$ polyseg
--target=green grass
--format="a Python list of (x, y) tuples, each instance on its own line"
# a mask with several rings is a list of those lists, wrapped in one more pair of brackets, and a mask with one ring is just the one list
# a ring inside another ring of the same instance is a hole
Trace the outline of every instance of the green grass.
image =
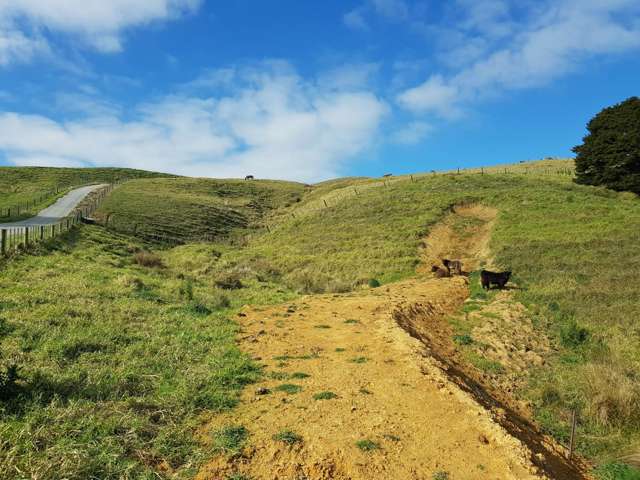
[(329, 400), (334, 399), (338, 397), (334, 392), (328, 391), (322, 391), (324, 392), (320, 392), (313, 395), (313, 399), (316, 400)]
[(302, 391), (302, 387), (298, 385), (292, 384), (282, 384), (278, 386), (273, 390), (283, 392), (289, 394), (289, 395), (298, 393)]
[(368, 439), (364, 439), (356, 441), (356, 446), (361, 450), (365, 452), (369, 452), (372, 451), (377, 450), (380, 448), (379, 444)]
[(487, 373), (496, 374), (501, 374), (505, 372), (505, 368), (500, 362), (493, 360), (487, 358), (475, 352), (471, 351), (465, 352), (465, 356), (469, 362), (477, 368)]
[(640, 480), (640, 471), (636, 470), (629, 466), (619, 462), (611, 462), (600, 466), (595, 471), (596, 475), (599, 480)]
[[(0, 447), (0, 465), (15, 464), (40, 472), (70, 452), (80, 452), (64, 464), (70, 479), (90, 475), (113, 479), (127, 468), (146, 473), (151, 468), (129, 453), (138, 449), (152, 458), (171, 458), (172, 465), (198, 458), (190, 434), (198, 408), (231, 408), (242, 383), (258, 375), (254, 366), (238, 353), (233, 341), (236, 327), (226, 312), (245, 304), (285, 302), (297, 293), (341, 292), (368, 285), (370, 278), (384, 284), (414, 275), (419, 241), (456, 203), (476, 201), (499, 209), (491, 247), (498, 268), (513, 270), (514, 298), (528, 306), (536, 329), (550, 338), (555, 350), (544, 367), (533, 370), (530, 383), (520, 394), (530, 400), (544, 429), (562, 441), (568, 430), (568, 410), (579, 408), (578, 451), (605, 465), (640, 442), (640, 347), (638, 336), (640, 265), (640, 202), (635, 196), (570, 183), (570, 178), (532, 170), (528, 174), (442, 175), (395, 179), (384, 187), (370, 179), (343, 179), (310, 188), (293, 184), (267, 190), (259, 211), (249, 205), (256, 192), (236, 192), (225, 197), (213, 187), (209, 192), (196, 181), (141, 180), (125, 184), (114, 198), (113, 211), (120, 211), (124, 226), (139, 221), (142, 231), (158, 232), (155, 213), (164, 213), (185, 238), (204, 232), (226, 235), (266, 221), (271, 231), (253, 229), (251, 239), (226, 243), (186, 245), (161, 253), (165, 269), (150, 269), (130, 264), (130, 247), (147, 248), (135, 240), (89, 228), (52, 252), (15, 260), (2, 270), (3, 292), (0, 314), (8, 328), (1, 341), (4, 360), (20, 362), (28, 387), (39, 393), (25, 397), (23, 413), (1, 412), (1, 438), (11, 439)], [(239, 211), (243, 219), (237, 225), (218, 222), (211, 228), (200, 215), (216, 217), (218, 209)], [(221, 292), (214, 279), (228, 272), (238, 273), (245, 289)], [(470, 278), (471, 310), (496, 294), (482, 291), (475, 273)], [(153, 412), (167, 408), (178, 413), (165, 423), (152, 422), (146, 409), (130, 405), (150, 401)], [(163, 182), (173, 200), (164, 203), (154, 192), (154, 182)], [(195, 301), (212, 312), (202, 315), (187, 296), (191, 287)], [(54, 299), (58, 291), (70, 292), (71, 302)], [(117, 428), (122, 417), (125, 427), (136, 433), (126, 436)], [(27, 442), (28, 432), (40, 432), (36, 442)], [(150, 428), (152, 440), (136, 436)], [(228, 188), (246, 188), (241, 181)], [(179, 186), (194, 185), (194, 192)], [(550, 387), (561, 393), (550, 396)]]
[(274, 440), (285, 443), (291, 445), (296, 443), (300, 443), (304, 440), (301, 436), (290, 430), (283, 430), (274, 435), (273, 438)]
[[(226, 411), (237, 405), (240, 388), (260, 378), (259, 368), (235, 346), (237, 326), (231, 319), (244, 303), (286, 302), (292, 295), (268, 284), (252, 285), (234, 294), (229, 307), (219, 308), (219, 292), (202, 278), (191, 279), (192, 301), (184, 297), (185, 271), (172, 269), (171, 252), (165, 252), (165, 268), (148, 268), (133, 263), (133, 252), (145, 246), (129, 238), (109, 233), (98, 227), (84, 227), (0, 266), (2, 283), (0, 303), (0, 367), (15, 363), (19, 365), (17, 387), (0, 405), (0, 478), (13, 478), (16, 471), (29, 472), (29, 477), (83, 479), (150, 478), (156, 474), (155, 466), (164, 460), (177, 471), (177, 478), (191, 478), (200, 459), (212, 454), (195, 440), (194, 433), (201, 413)], [(193, 301), (207, 309), (193, 308)]]
[(277, 208), (291, 205), (301, 198), (305, 186), (298, 183), (278, 181), (256, 181), (179, 178), (158, 178), (131, 181), (116, 189), (101, 206), (96, 216), (118, 231), (125, 232), (147, 239), (164, 238), (170, 242), (180, 243), (224, 238), (253, 226), (258, 226), (265, 217)]
[[(118, 168), (98, 168), (94, 169), (76, 168), (30, 167), (0, 167), (0, 215), (6, 215), (6, 209), (29, 204), (27, 208), (21, 208), (20, 215), (13, 211), (10, 218), (0, 217), (0, 222), (25, 218), (35, 215), (38, 211), (48, 206), (64, 193), (71, 187), (95, 183), (110, 183), (132, 178), (165, 176), (167, 175), (138, 170)], [(60, 194), (55, 194), (58, 189)]]
[(363, 364), (367, 362), (368, 360), (368, 358), (364, 357), (360, 356), (362, 357), (355, 357), (349, 360), (350, 362), (358, 364)]
[(472, 337), (468, 334), (464, 334), (460, 335), (454, 335), (453, 339), (456, 344), (461, 345), (470, 345), (474, 343), (474, 341)]
[(248, 432), (246, 428), (242, 426), (232, 425), (228, 425), (213, 433), (213, 444), (215, 452), (221, 452), (227, 454), (238, 454), (242, 449), (246, 442), (248, 436)]

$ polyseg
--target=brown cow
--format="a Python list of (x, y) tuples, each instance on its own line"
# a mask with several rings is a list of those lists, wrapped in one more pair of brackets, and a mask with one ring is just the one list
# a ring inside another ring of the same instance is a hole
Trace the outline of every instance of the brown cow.
[(443, 259), (442, 261), (443, 265), (447, 268), (452, 275), (462, 275), (463, 273), (463, 264), (460, 260), (455, 260)]
[(431, 271), (434, 272), (436, 278), (443, 278), (450, 277), (451, 275), (448, 269), (440, 267), (436, 265), (433, 265)]

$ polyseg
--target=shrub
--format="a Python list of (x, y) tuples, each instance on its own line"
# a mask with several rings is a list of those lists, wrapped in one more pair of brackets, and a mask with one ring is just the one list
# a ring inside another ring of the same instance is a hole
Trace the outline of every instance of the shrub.
[(4, 366), (0, 363), (0, 400), (8, 400), (14, 397), (18, 393), (19, 389), (17, 382), (20, 378), (18, 372), (18, 366), (14, 364)]
[(146, 267), (162, 267), (163, 265), (162, 259), (156, 254), (150, 252), (144, 251), (140, 251), (135, 253), (133, 257), (133, 263)]
[(575, 348), (583, 344), (588, 340), (590, 335), (587, 329), (579, 326), (575, 320), (571, 320), (569, 323), (561, 327), (560, 334), (561, 343), (566, 347)]
[(589, 133), (583, 140), (583, 145), (575, 146), (573, 150), (576, 154), (576, 182), (589, 185), (600, 185), (615, 190), (625, 190), (640, 194), (640, 98), (632, 97), (623, 102), (604, 109), (593, 118), (587, 125)]
[(286, 282), (288, 287), (305, 294), (313, 294), (324, 293), (328, 291), (332, 280), (328, 277), (319, 273), (304, 269), (305, 270), (297, 270), (286, 276)]
[(381, 286), (381, 284), (377, 279), (373, 278), (368, 280), (368, 286), (371, 288), (376, 288)]

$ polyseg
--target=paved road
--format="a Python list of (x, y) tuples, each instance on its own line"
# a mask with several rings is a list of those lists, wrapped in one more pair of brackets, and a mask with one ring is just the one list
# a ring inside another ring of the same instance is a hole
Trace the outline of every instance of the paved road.
[(59, 199), (52, 205), (39, 212), (37, 216), (25, 220), (9, 223), (0, 223), (0, 228), (8, 228), (32, 226), (49, 225), (57, 223), (63, 218), (69, 215), (78, 204), (90, 193), (95, 190), (106, 186), (106, 184), (92, 185), (79, 188), (71, 191), (63, 197)]

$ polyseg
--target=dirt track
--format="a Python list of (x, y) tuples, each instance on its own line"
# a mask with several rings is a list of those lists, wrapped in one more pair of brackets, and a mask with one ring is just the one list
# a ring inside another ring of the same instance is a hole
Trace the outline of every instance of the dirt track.
[[(270, 372), (258, 387), (268, 388), (269, 393), (258, 395), (255, 388), (246, 390), (240, 407), (227, 415), (214, 418), (201, 433), (203, 441), (210, 441), (210, 433), (227, 424), (244, 425), (251, 432), (248, 446), (240, 457), (217, 456), (202, 468), (197, 479), (222, 479), (239, 472), (253, 479), (313, 480), (344, 479), (497, 479), (585, 478), (565, 463), (555, 452), (546, 450), (546, 442), (526, 421), (485, 391), (480, 384), (448, 360), (446, 339), (451, 337), (445, 317), (459, 310), (469, 294), (466, 277), (438, 279), (423, 276), (376, 289), (342, 295), (308, 296), (294, 303), (260, 310), (248, 308), (239, 319), (242, 326), (241, 346)], [(446, 225), (434, 228), (423, 253), (426, 266), (441, 255), (456, 254), (475, 269), (480, 258), (487, 258), (487, 242), (495, 212), (473, 208), (457, 211), (470, 219), (469, 230), (458, 235)], [(291, 430), (302, 437), (302, 442), (291, 445), (272, 439), (281, 430)], [(355, 443), (361, 440), (371, 440), (378, 447), (364, 452)], [(276, 389), (284, 383), (302, 387), (298, 393), (287, 393)], [(337, 397), (316, 401), (314, 394), (331, 391)], [(295, 372), (306, 373), (306, 378), (291, 378)]]

